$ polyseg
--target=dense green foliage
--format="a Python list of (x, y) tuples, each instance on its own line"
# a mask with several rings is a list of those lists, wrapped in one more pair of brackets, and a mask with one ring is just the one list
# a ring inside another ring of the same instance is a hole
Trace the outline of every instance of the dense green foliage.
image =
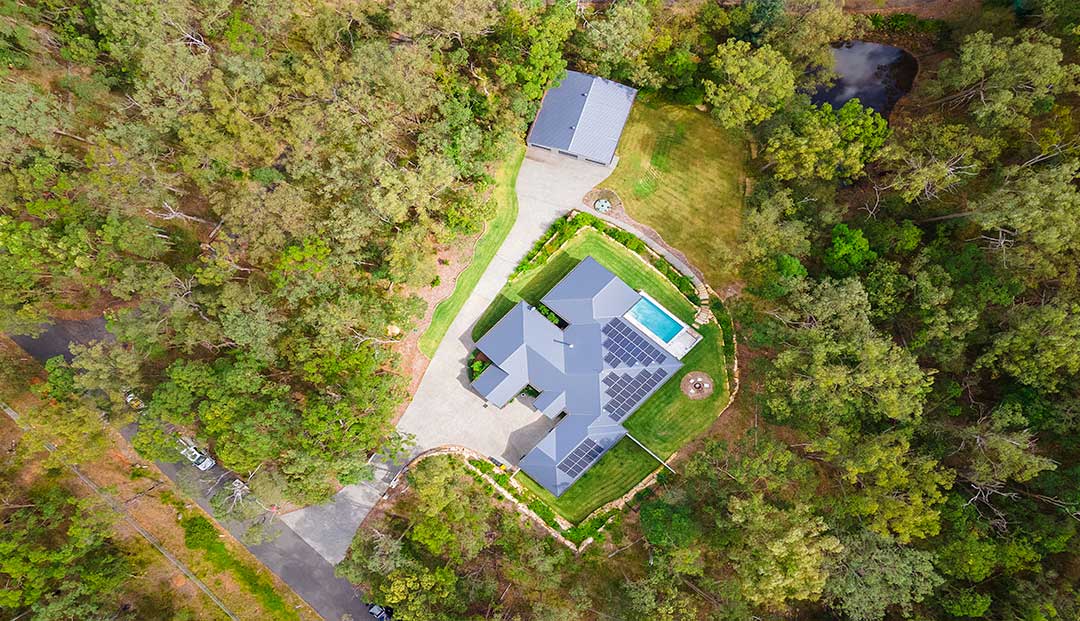
[[(586, 618), (717, 619), (845, 618), (857, 621), (910, 618), (1067, 619), (1080, 615), (1077, 581), (1080, 449), (1080, 331), (1080, 193), (1076, 43), (1080, 17), (1068, 2), (1033, 0), (1019, 10), (988, 7), (956, 24), (877, 15), (868, 21), (874, 32), (905, 38), (926, 51), (918, 88), (890, 121), (852, 101), (837, 110), (799, 95), (828, 78), (829, 43), (857, 32), (863, 24), (828, 2), (763, 0), (726, 8), (628, 1), (587, 14), (588, 22), (570, 38), (569, 51), (577, 65), (687, 103), (707, 103), (718, 122), (750, 132), (760, 146), (741, 239), (739, 266), (747, 288), (727, 304), (744, 339), (741, 410), (753, 411), (763, 421), (738, 441), (708, 441), (638, 506), (637, 523), (606, 528), (612, 537), (644, 537), (648, 559), (608, 544), (600, 567), (570, 599), (589, 602)], [(576, 230), (564, 224), (531, 255), (536, 261)], [(519, 577), (503, 576), (512, 593), (524, 584)], [(479, 599), (466, 610), (487, 613)], [(534, 609), (528, 618), (553, 618)]]
[(172, 600), (171, 594), (156, 592), (153, 586), (130, 578), (142, 571), (144, 561), (122, 542), (114, 539), (111, 518), (113, 514), (99, 502), (76, 497), (69, 492), (64, 481), (49, 475), (33, 482), (29, 488), (20, 487), (21, 481), (9, 476), (18, 462), (6, 458), (1, 466), (0, 492), (3, 502), (0, 510), (0, 609), (5, 617), (47, 620), (83, 619), (91, 621), (189, 618), (182, 602)]
[[(408, 522), (391, 515), (370, 531), (358, 533), (349, 557), (337, 566), (338, 574), (358, 583), (368, 585), (375, 600), (394, 607), (394, 618), (406, 621), (463, 619), (485, 608), (502, 613), (547, 611), (554, 618), (565, 618), (576, 610), (574, 601), (564, 601), (555, 595), (574, 566), (573, 554), (552, 539), (535, 532), (512, 511), (495, 511), (489, 491), (469, 475), (463, 462), (452, 456), (433, 456), (418, 463), (408, 474), (412, 492), (396, 508), (409, 517)], [(521, 586), (512, 598), (501, 599), (499, 584), (509, 580)]]
[[(1080, 269), (1080, 13), (1070, 0), (989, 1), (947, 24), (900, 17), (857, 18), (831, 0), (757, 0), (722, 4), (627, 0), (574, 13), (566, 4), (410, 1), (326, 5), (319, 3), (61, 0), (0, 4), (0, 130), (0, 330), (31, 333), (59, 313), (109, 307), (115, 341), (79, 349), (71, 366), (52, 362), (36, 424), (48, 426), (73, 461), (103, 445), (100, 416), (80, 395), (108, 395), (117, 404), (124, 385), (145, 391), (149, 404), (136, 445), (151, 455), (167, 455), (174, 428), (200, 433), (229, 468), (272, 470), (294, 500), (312, 502), (361, 477), (370, 451), (401, 445), (388, 424), (404, 396), (393, 347), (422, 310), (415, 291), (433, 281), (437, 246), (455, 234), (475, 234), (489, 214), (487, 163), (504, 155), (565, 63), (654, 92), (655, 97), (702, 107), (756, 144), (737, 268), (745, 285), (728, 304), (741, 337), (742, 400), (724, 423), (728, 442), (709, 438), (631, 512), (618, 513), (605, 528), (605, 541), (576, 557), (507, 510), (453, 458), (429, 458), (410, 473), (410, 491), (359, 538), (339, 571), (405, 619), (793, 619), (1074, 619), (1080, 616)], [(804, 95), (831, 79), (831, 43), (855, 37), (865, 28), (923, 48), (917, 90), (888, 119), (854, 101), (833, 109)], [(582, 226), (593, 226), (634, 253), (643, 243), (594, 221), (561, 221), (518, 271), (543, 263)], [(107, 547), (43, 546), (43, 557), (96, 571)], [(23, 582), (31, 597), (73, 589), (65, 567)], [(28, 547), (49, 538), (21, 508), (4, 527)], [(191, 545), (212, 547), (191, 523)], [(31, 605), (20, 591), (11, 608)]]
[(285, 1), (248, 3), (171, 1), (144, 4), (115, 0), (4, 3), (6, 86), (0, 93), (0, 197), (0, 331), (32, 333), (59, 311), (109, 308), (110, 330), (118, 339), (81, 350), (75, 361), (80, 391), (104, 390), (122, 410), (122, 388), (136, 388), (149, 403), (136, 445), (158, 458), (169, 452), (175, 426), (206, 439), (221, 464), (240, 472), (266, 466), (284, 474), (291, 499), (310, 503), (363, 476), (367, 453), (400, 444), (388, 423), (404, 397), (404, 380), (395, 370), (396, 343), (423, 309), (415, 289), (433, 282), (437, 248), (454, 235), (476, 233), (491, 212), (487, 163), (505, 154), (547, 87), (565, 69), (562, 48), (576, 21), (564, 3), (549, 7), (476, 1), (460, 7), (414, 2), (336, 6)]

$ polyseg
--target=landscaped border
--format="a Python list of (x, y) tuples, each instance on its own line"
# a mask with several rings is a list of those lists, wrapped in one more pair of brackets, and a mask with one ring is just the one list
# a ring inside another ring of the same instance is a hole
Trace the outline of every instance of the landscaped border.
[[(450, 455), (460, 458), (464, 470), (477, 481), (490, 486), (489, 492), (512, 503), (518, 512), (532, 520), (558, 541), (575, 552), (580, 552), (599, 538), (602, 531), (616, 511), (613, 503), (608, 503), (609, 509), (605, 512), (595, 511), (586, 519), (576, 525), (571, 524), (556, 513), (553, 509), (522, 486), (509, 475), (496, 469), (495, 465), (478, 452), (461, 446), (444, 446), (426, 451), (413, 458), (397, 473), (380, 500), (389, 498), (393, 490), (404, 481), (407, 486), (406, 472), (424, 459), (441, 455)], [(641, 484), (631, 492), (638, 493)]]
[(475, 245), (472, 259), (467, 267), (458, 276), (453, 293), (437, 305), (429, 325), (419, 339), (418, 346), (421, 352), (431, 359), (453, 321), (457, 316), (511, 230), (517, 218), (518, 206), (516, 191), (516, 180), (526, 152), (524, 145), (517, 145), (514, 154), (498, 175), (496, 192), (503, 195), (495, 197), (499, 205), (494, 217), (486, 223), (486, 229)]
[(683, 274), (668, 261), (649, 247), (647, 243), (634, 234), (621, 228), (617, 225), (585, 212), (571, 211), (566, 217), (556, 220), (541, 239), (537, 242), (516, 267), (511, 277), (512, 280), (543, 265), (550, 257), (556, 253), (580, 230), (587, 227), (592, 228), (637, 254), (670, 281), (681, 294), (694, 306), (700, 306), (702, 302), (693, 278)]
[[(553, 224), (516, 267), (503, 290), (513, 289), (513, 297), (537, 297), (537, 291), (524, 293), (534, 286), (532, 273), (542, 269), (563, 252), (586, 230), (613, 249), (622, 247), (627, 258), (638, 261), (645, 274), (651, 271), (657, 285), (670, 289), (669, 296), (678, 296), (686, 306), (682, 313), (693, 313), (693, 325), (708, 328), (710, 352), (706, 355), (708, 360), (724, 358), (709, 366), (730, 398), (736, 382), (733, 366), (734, 340), (731, 323), (723, 306), (715, 300), (716, 294), (669, 262), (665, 257), (631, 232), (620, 228), (620, 223), (603, 220), (589, 213), (573, 211)], [(636, 483), (626, 482), (632, 489), (611, 500), (599, 499), (603, 504), (589, 508), (578, 502), (589, 514), (582, 516), (578, 510), (568, 515), (578, 523), (578, 529), (605, 521), (615, 509), (620, 508), (642, 489), (652, 484), (663, 466), (655, 461), (653, 469), (635, 479)], [(573, 526), (555, 519), (558, 504), (540, 494), (524, 480), (518, 481), (516, 476), (504, 474), (524, 504), (540, 508), (536, 511), (549, 527), (563, 533)], [(709, 425), (726, 410), (731, 401), (725, 404), (719, 399), (714, 399), (701, 410), (693, 413), (693, 419)], [(500, 318), (498, 297), (488, 308), (474, 327), (473, 338), (477, 339)], [(677, 446), (670, 443), (665, 447), (663, 437), (651, 438), (664, 447), (660, 452), (670, 459), (704, 430), (698, 425)], [(531, 276), (527, 282), (517, 283), (518, 279), (526, 275)], [(650, 443), (651, 435), (641, 439)], [(688, 287), (693, 290), (692, 296), (687, 294)]]

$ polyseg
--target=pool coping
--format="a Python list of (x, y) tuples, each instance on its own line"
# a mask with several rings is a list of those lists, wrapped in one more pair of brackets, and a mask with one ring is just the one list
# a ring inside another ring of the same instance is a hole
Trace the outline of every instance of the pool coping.
[[(671, 355), (680, 360), (704, 338), (695, 330), (674, 314), (666, 307), (643, 290), (637, 290), (638, 294), (660, 309), (681, 326), (681, 330), (673, 336), (669, 341), (665, 341), (631, 314), (633, 307), (623, 314), (622, 318), (644, 334)], [(691, 341), (688, 345), (680, 338), (687, 334)]]

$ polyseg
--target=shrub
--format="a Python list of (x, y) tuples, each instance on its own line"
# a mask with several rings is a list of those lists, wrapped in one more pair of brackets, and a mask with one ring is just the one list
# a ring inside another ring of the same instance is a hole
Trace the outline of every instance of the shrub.
[(558, 524), (554, 510), (541, 500), (538, 499), (531, 502), (526, 506), (531, 510), (547, 524), (553, 528), (557, 528)]
[(594, 517), (563, 532), (563, 535), (569, 540), (576, 544), (580, 544), (591, 537), (597, 544), (604, 539), (600, 529), (605, 525), (615, 512), (607, 512)]
[(729, 390), (734, 390), (734, 381), (735, 345), (733, 321), (731, 315), (726, 308), (721, 300), (715, 298), (711, 305), (712, 311), (721, 330), (723, 339), (723, 352), (725, 357), (726, 369), (728, 378)]
[(468, 462), (478, 470), (485, 474), (491, 474), (494, 470), (494, 465), (488, 461), (484, 460), (476, 459), (470, 459)]
[(558, 326), (562, 326), (562, 321), (556, 313), (547, 307), (543, 304), (538, 304), (536, 308), (538, 312), (554, 324)]
[(221, 544), (217, 530), (209, 520), (201, 516), (195, 516), (183, 520), (182, 525), (184, 532), (184, 538), (186, 547), (193, 549), (197, 549), (208, 550)]
[(468, 363), (468, 373), (470, 381), (474, 381), (481, 374), (491, 365), (490, 361), (482, 357), (478, 351), (474, 350), (470, 355)]
[(946, 28), (947, 24), (943, 20), (929, 19), (922, 19), (913, 14), (907, 13), (896, 13), (888, 15), (874, 14), (868, 16), (872, 30), (895, 33), (922, 33), (941, 34)]
[(654, 258), (649, 252), (647, 245), (639, 238), (631, 233), (607, 224), (601, 219), (589, 213), (581, 212), (570, 218), (560, 218), (553, 223), (545, 236), (540, 239), (515, 268), (512, 277), (516, 277), (541, 265), (579, 230), (585, 227), (591, 227), (650, 262), (660, 272), (686, 297), (695, 305), (701, 302), (692, 279), (677, 270), (663, 258)]

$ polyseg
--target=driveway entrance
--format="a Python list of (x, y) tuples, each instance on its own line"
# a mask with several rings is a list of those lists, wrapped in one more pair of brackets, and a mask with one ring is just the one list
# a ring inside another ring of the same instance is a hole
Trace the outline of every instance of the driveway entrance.
[[(429, 449), (449, 445), (463, 446), (514, 465), (554, 426), (550, 420), (517, 399), (501, 409), (490, 407), (469, 386), (465, 363), (474, 345), (471, 335), (473, 326), (499, 292), (520, 260), (556, 219), (581, 206), (584, 195), (609, 176), (614, 168), (568, 158), (542, 149), (529, 148), (517, 177), (518, 216), (510, 232), (439, 345), (411, 402), (398, 425), (398, 430), (415, 436), (414, 455)], [(383, 476), (373, 482), (344, 488), (327, 504), (305, 508), (284, 516), (289, 526), (331, 563), (337, 563), (344, 557), (357, 528), (385, 489), (391, 477)]]

